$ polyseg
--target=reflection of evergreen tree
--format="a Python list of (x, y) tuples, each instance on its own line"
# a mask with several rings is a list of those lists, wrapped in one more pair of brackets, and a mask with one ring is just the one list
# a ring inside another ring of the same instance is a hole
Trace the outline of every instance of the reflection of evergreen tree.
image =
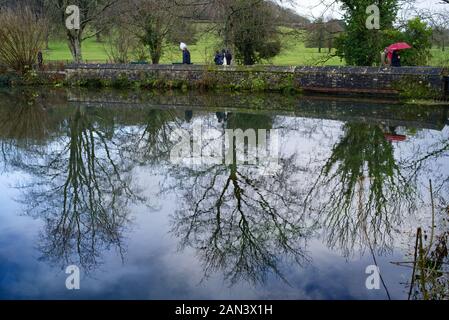
[(357, 185), (365, 178), (369, 178), (369, 189), (367, 206), (372, 206), (377, 215), (385, 212), (388, 201), (386, 197), (390, 187), (395, 185), (394, 174), (399, 172), (398, 167), (394, 158), (394, 152), (392, 144), (385, 139), (384, 134), (380, 128), (376, 126), (369, 126), (361, 124), (350, 124), (345, 127), (345, 134), (343, 138), (334, 148), (331, 156), (324, 167), (323, 174), (327, 176), (339, 177), (339, 181), (342, 185), (343, 197), (339, 198), (336, 206), (346, 209), (351, 205)]
[(348, 254), (352, 251), (353, 247), (357, 242), (369, 244), (380, 249), (385, 248), (391, 239), (391, 233), (400, 223), (400, 218), (406, 209), (411, 207), (413, 189), (402, 176), (399, 168), (394, 157), (394, 147), (385, 139), (383, 131), (376, 125), (354, 124), (350, 123), (344, 126), (344, 134), (339, 143), (334, 146), (332, 154), (324, 166), (319, 178), (310, 192), (306, 201), (310, 206), (314, 201), (320, 203), (319, 210), (325, 217), (323, 221), (326, 228), (331, 246), (339, 246)]

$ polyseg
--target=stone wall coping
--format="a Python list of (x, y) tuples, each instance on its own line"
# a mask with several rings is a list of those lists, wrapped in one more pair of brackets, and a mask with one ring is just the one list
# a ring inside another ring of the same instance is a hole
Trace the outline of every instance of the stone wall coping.
[(338, 74), (358, 74), (377, 75), (381, 74), (396, 75), (431, 75), (440, 76), (446, 74), (447, 70), (443, 68), (435, 67), (367, 67), (341, 66), (333, 66), (315, 67), (297, 67), (296, 70), (297, 73), (315, 73)]
[(65, 67), (66, 70), (99, 70), (150, 71), (184, 71), (197, 72), (201, 71), (228, 72), (259, 72), (282, 73), (315, 73), (338, 74), (369, 74), (408, 75), (432, 75), (439, 76), (448, 75), (448, 69), (440, 67), (402, 67), (398, 68), (386, 67), (365, 67), (343, 66), (271, 66), (267, 65), (245, 66), (222, 66), (200, 65), (186, 65), (180, 64), (164, 65), (142, 64), (70, 64)]
[(161, 64), (157, 65), (149, 64), (69, 64), (65, 66), (65, 70), (97, 70), (101, 69), (106, 70), (118, 70), (133, 71), (133, 70), (144, 71), (209, 71), (207, 70), (222, 72), (220, 71), (235, 72), (246, 72), (250, 71), (254, 72), (287, 73), (294, 73), (296, 68), (293, 66), (259, 66), (261, 65), (253, 66), (226, 66), (204, 65), (187, 65), (179, 64), (165, 65)]

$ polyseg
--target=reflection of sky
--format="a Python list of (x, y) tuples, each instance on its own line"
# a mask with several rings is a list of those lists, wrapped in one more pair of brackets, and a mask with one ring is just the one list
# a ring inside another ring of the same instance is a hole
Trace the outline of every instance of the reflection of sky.
[[(21, 183), (23, 175), (17, 172), (0, 174), (0, 298), (9, 299), (61, 298), (150, 299), (360, 299), (382, 299), (386, 297), (384, 290), (368, 291), (365, 287), (365, 267), (374, 263), (369, 252), (359, 253), (344, 259), (339, 252), (328, 249), (321, 239), (311, 239), (306, 248), (312, 262), (301, 267), (286, 261), (280, 266), (290, 285), (271, 274), (264, 285), (252, 285), (242, 281), (231, 287), (218, 272), (204, 280), (202, 267), (195, 252), (191, 249), (179, 250), (178, 241), (170, 232), (169, 217), (177, 210), (179, 199), (175, 193), (158, 194), (159, 185), (166, 177), (152, 175), (147, 167), (139, 167), (134, 170), (135, 183), (142, 187), (154, 210), (142, 205), (131, 206), (132, 221), (124, 240), (125, 253), (123, 262), (114, 248), (103, 252), (102, 264), (88, 275), (83, 274), (80, 292), (70, 292), (65, 289), (65, 271), (58, 266), (53, 267), (41, 260), (36, 242), (44, 222), (21, 215), (20, 206), (14, 199), (20, 197), (19, 190), (10, 187)], [(283, 151), (288, 154), (298, 151), (299, 155), (298, 161), (305, 167), (315, 160), (319, 162), (327, 158), (332, 147), (342, 134), (342, 123), (336, 121), (284, 118), (276, 118), (275, 126), (282, 124), (297, 125), (296, 131), (285, 132), (283, 146), (293, 146), (297, 148), (284, 147)], [(405, 298), (403, 285), (410, 277), (409, 270), (394, 266), (389, 262), (403, 260), (404, 252), (397, 251), (391, 255), (377, 258), (387, 286), (393, 298)], [(442, 139), (442, 133), (434, 131), (421, 131), (405, 143), (395, 145), (397, 159), (406, 159), (420, 154)], [(449, 172), (446, 160), (433, 160), (427, 168), (448, 176)]]
[[(364, 269), (373, 262), (367, 257), (348, 262), (340, 256), (325, 249), (320, 242), (314, 241), (309, 248), (313, 263), (304, 269), (290, 264), (284, 267), (290, 286), (273, 276), (268, 278), (266, 285), (253, 287), (243, 282), (230, 288), (217, 273), (202, 283), (202, 270), (192, 250), (177, 251), (177, 240), (167, 233), (167, 215), (175, 209), (176, 200), (169, 196), (163, 199), (163, 208), (157, 212), (151, 212), (143, 207), (133, 208), (134, 220), (132, 232), (128, 236), (124, 263), (114, 251), (105, 253), (103, 264), (90, 275), (82, 277), (80, 292), (70, 292), (64, 289), (65, 277), (63, 270), (51, 267), (37, 259), (40, 253), (35, 250), (35, 241), (40, 223), (25, 217), (19, 217), (15, 214), (2, 214), (0, 233), (0, 298), (27, 298), (59, 298), (63, 299), (78, 298), (127, 299), (133, 298), (144, 299), (306, 299), (384, 298), (384, 291), (368, 292), (364, 287), (365, 276)], [(400, 295), (402, 287), (397, 285), (397, 270), (389, 265), (388, 258), (380, 264), (388, 269), (385, 273), (393, 285), (393, 291)], [(1, 203), (14, 207), (13, 202), (2, 195)], [(5, 190), (3, 180), (1, 190), (3, 195)]]

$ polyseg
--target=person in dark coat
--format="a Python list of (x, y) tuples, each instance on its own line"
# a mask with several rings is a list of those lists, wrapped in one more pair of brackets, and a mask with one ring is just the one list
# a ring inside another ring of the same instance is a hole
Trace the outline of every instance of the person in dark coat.
[(189, 110), (185, 111), (185, 119), (187, 123), (190, 123), (193, 117), (193, 112), (192, 110)]
[(223, 65), (223, 58), (222, 54), (218, 51), (217, 50), (215, 56), (214, 61), (216, 65)]
[(216, 112), (216, 116), (217, 118), (219, 123), (223, 123), (225, 119), (225, 115), (226, 116), (224, 112)]
[(41, 71), (43, 67), (43, 56), (42, 51), (39, 50), (37, 57), (38, 65), (38, 67)]
[(186, 44), (182, 42), (180, 44), (180, 49), (182, 50), (183, 54), (183, 64), (191, 64), (191, 56)]
[(393, 51), (392, 55), (391, 64), (392, 67), (401, 67), (401, 63), (400, 58), (398, 51)]
[(231, 65), (231, 64), (233, 57), (230, 51), (231, 50), (226, 50), (225, 57), (226, 57), (227, 65)]
[(191, 56), (189, 51), (186, 47), (183, 51), (183, 64), (191, 64)]

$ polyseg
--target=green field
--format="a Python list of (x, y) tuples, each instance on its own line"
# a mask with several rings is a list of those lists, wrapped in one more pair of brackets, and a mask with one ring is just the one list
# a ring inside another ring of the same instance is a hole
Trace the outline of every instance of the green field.
[[(327, 49), (323, 49), (322, 53), (318, 53), (318, 49), (314, 48), (306, 48), (304, 44), (300, 39), (291, 38), (284, 41), (284, 48), (279, 56), (275, 57), (272, 61), (265, 61), (266, 64), (283, 65), (343, 65), (344, 61), (334, 57), (326, 61), (327, 55)], [(192, 57), (192, 62), (196, 64), (207, 64), (212, 63), (214, 53), (217, 48), (218, 41), (211, 36), (205, 35), (194, 45), (189, 46)], [(92, 38), (83, 42), (83, 59), (89, 62), (105, 62), (109, 60), (106, 48), (108, 42), (97, 42)], [(72, 60), (70, 52), (65, 41), (61, 40), (57, 41), (54, 40), (49, 42), (49, 50), (46, 51), (44, 56), (47, 61), (61, 61), (68, 62)], [(170, 64), (174, 62), (180, 62), (181, 58), (181, 53), (179, 49), (176, 45), (171, 45), (166, 48), (161, 61), (162, 64)], [(432, 50), (432, 58), (428, 64), (434, 66), (449, 65), (449, 50), (443, 51), (436, 48)]]

